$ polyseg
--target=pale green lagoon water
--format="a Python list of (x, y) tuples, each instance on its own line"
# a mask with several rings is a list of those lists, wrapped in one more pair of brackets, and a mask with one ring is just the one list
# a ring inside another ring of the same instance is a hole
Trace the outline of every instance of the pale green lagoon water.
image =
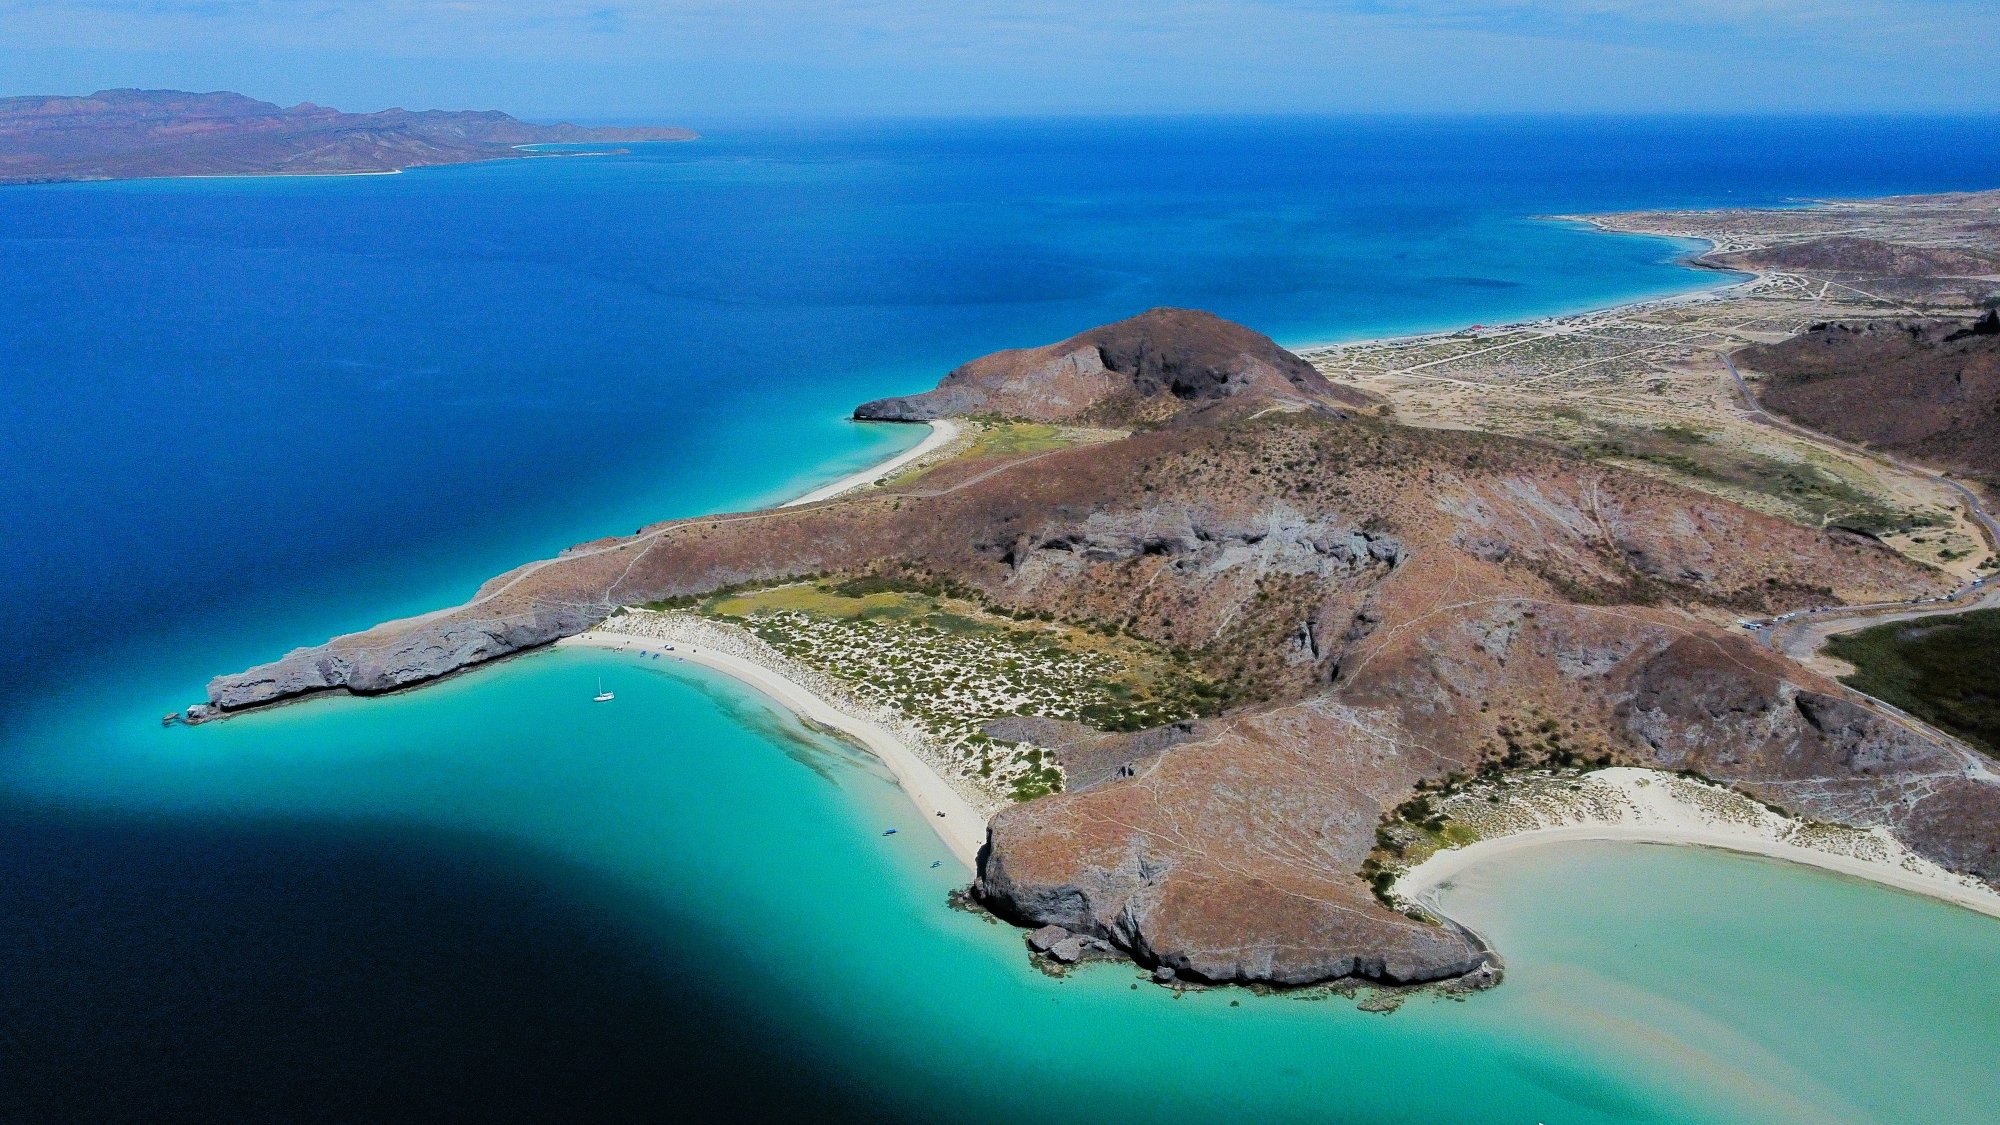
[[(194, 729), (162, 729), (138, 716), (86, 739), (55, 737), (7, 763), (9, 787), (57, 805), (202, 818), (414, 825), (485, 838), (592, 873), (655, 909), (632, 916), (669, 964), (700, 948), (709, 982), (737, 994), (812, 1065), (842, 1072), (885, 1106), (941, 1120), (1448, 1122), (1976, 1122), (2000, 1116), (2000, 921), (1802, 868), (1692, 850), (1600, 845), (1554, 848), (1497, 861), (1466, 875), (1444, 900), (1455, 914), (1492, 936), (1511, 966), (1505, 986), (1462, 1002), (1420, 997), (1390, 1016), (1360, 1012), (1351, 1001), (1218, 990), (1174, 997), (1121, 964), (1050, 979), (1029, 964), (1017, 930), (946, 908), (946, 893), (965, 877), (876, 762), (810, 731), (726, 679), (618, 654), (546, 651), (390, 699), (324, 699)], [(600, 674), (616, 703), (589, 702)]]

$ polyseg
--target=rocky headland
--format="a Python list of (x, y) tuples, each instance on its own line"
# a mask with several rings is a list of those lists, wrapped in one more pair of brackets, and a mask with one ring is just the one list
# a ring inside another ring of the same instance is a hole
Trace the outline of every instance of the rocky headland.
[(0, 184), (218, 175), (312, 175), (364, 173), (527, 156), (518, 146), (559, 143), (608, 144), (696, 139), (694, 132), (677, 128), (587, 128), (567, 124), (535, 125), (495, 111), (384, 111), (357, 115), (307, 103), (285, 108), (238, 94), (125, 89), (103, 91), (83, 97), (40, 96), (0, 98)]
[(1001, 616), (1074, 623), (1181, 653), (1221, 693), (1219, 712), (1132, 733), (1017, 715), (987, 726), (993, 737), (1045, 746), (1062, 763), (1068, 786), (993, 815), (973, 891), (986, 906), (1066, 953), (1119, 951), (1168, 979), (1294, 985), (1350, 979), (1396, 984), (1490, 975), (1491, 955), (1471, 935), (1380, 898), (1369, 865), (1410, 830), (1411, 800), (1450, 779), (1551, 765), (1626, 765), (1694, 771), (1803, 818), (1887, 831), (1927, 861), (1992, 883), (2000, 878), (2000, 787), (1961, 749), (1747, 640), (1733, 618), (1812, 606), (1935, 597), (1955, 582), (1865, 536), (1789, 520), (1535, 440), (1397, 424), (1377, 414), (1378, 398), (1334, 382), (1253, 330), (1189, 310), (1157, 310), (1044, 347), (999, 353), (954, 369), (933, 392), (864, 405), (865, 418), (1007, 418), (1128, 428), (1122, 440), (1023, 453), (973, 444), (965, 455), (859, 495), (782, 509), (681, 520), (586, 544), (491, 580), (466, 605), (348, 635), (214, 682), (197, 719), (326, 691), (390, 692), (580, 631), (629, 606), (832, 575), (945, 587)]

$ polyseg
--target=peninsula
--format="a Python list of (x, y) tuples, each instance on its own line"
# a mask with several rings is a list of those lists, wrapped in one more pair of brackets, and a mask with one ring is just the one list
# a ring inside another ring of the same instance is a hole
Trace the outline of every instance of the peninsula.
[[(1747, 280), (1701, 296), (1531, 324), (1292, 353), (1252, 330), (1196, 310), (1158, 309), (1054, 343), (973, 359), (927, 392), (860, 405), (859, 419), (950, 422), (923, 454), (807, 504), (667, 522), (574, 548), (490, 580), (468, 604), (341, 637), (213, 682), (193, 721), (328, 691), (390, 692), (564, 637), (609, 647), (700, 648), (724, 671), (743, 661), (781, 678), (874, 746), (940, 818), (985, 819), (972, 894), (1057, 960), (1129, 955), (1165, 982), (1492, 981), (1495, 954), (1425, 906), (1454, 852), (1507, 836), (1659, 838), (1767, 851), (1989, 908), (2000, 880), (2000, 780), (1983, 754), (1766, 643), (1770, 622), (1863, 622), (1879, 610), (1947, 614), (1979, 601), (1996, 564), (1983, 483), (1947, 475), (1985, 464), (1961, 409), (1926, 412), (1925, 433), (1891, 435), (1918, 463), (1862, 443), (1887, 438), (1851, 407), (1838, 409), (1852, 440), (1811, 428), (1813, 385), (1852, 404), (1853, 363), (1926, 339), (1949, 358), (1982, 346), (1997, 193), (1777, 211), (1596, 217), (1601, 226), (1705, 237)], [(1895, 388), (1942, 393), (1915, 350), (1894, 368)], [(1891, 344), (1814, 343), (1828, 325)], [(1788, 422), (1743, 395), (1781, 389)], [(1835, 229), (1889, 249), (1826, 244)]]
[(0, 184), (195, 176), (360, 174), (533, 155), (521, 146), (548, 144), (613, 144), (696, 139), (696, 133), (680, 128), (587, 128), (567, 124), (535, 125), (501, 113), (387, 110), (357, 115), (307, 103), (285, 108), (236, 94), (122, 89), (78, 97), (41, 96), (0, 98)]

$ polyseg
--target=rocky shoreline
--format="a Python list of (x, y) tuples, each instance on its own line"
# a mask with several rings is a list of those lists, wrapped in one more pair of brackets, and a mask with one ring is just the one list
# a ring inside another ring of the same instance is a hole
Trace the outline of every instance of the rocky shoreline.
[(325, 690), (388, 691), (592, 627), (627, 604), (674, 603), (817, 577), (963, 591), (995, 616), (1058, 622), (1174, 652), (1216, 687), (1219, 712), (1142, 731), (1043, 732), (1071, 785), (992, 813), (973, 891), (995, 915), (1037, 933), (1054, 961), (1119, 953), (1179, 983), (1291, 988), (1345, 980), (1395, 986), (1495, 976), (1499, 965), (1476, 934), (1379, 901), (1363, 872), (1391, 813), (1450, 780), (1542, 760), (1696, 771), (1810, 819), (1886, 832), (1938, 867), (1991, 883), (2000, 877), (2000, 793), (1953, 748), (1846, 699), (1840, 686), (1752, 645), (1732, 622), (1749, 605), (1769, 614), (1834, 600), (1877, 602), (1938, 595), (1947, 579), (1867, 538), (1804, 525), (1541, 444), (1463, 430), (1420, 429), (1377, 418), (1372, 397), (1337, 386), (1254, 332), (1190, 310), (1157, 310), (1045, 348), (999, 353), (954, 370), (947, 394), (874, 410), (914, 417), (952, 407), (1025, 414), (1038, 425), (1121, 429), (1119, 440), (1030, 451), (978, 445), (913, 477), (822, 504), (678, 521), (579, 546), (491, 581), (468, 605), (346, 636), (211, 684), (214, 714)]

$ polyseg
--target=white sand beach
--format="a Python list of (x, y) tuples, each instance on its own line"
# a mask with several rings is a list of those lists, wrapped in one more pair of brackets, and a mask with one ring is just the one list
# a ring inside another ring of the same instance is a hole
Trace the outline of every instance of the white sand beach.
[(1546, 845), (1584, 841), (1694, 845), (1765, 856), (1813, 866), (1960, 905), (1986, 915), (2000, 917), (2000, 893), (1975, 879), (1953, 873), (1911, 852), (1884, 829), (1863, 830), (1797, 820), (1782, 816), (1729, 789), (1659, 771), (1621, 767), (1522, 787), (1523, 794), (1506, 796), (1499, 805), (1459, 798), (1482, 838), (1470, 845), (1440, 850), (1404, 872), (1392, 888), (1396, 898), (1435, 907), (1435, 892), (1468, 868), (1496, 857)]
[(952, 421), (939, 419), (928, 422), (931, 432), (915, 446), (901, 454), (842, 478), (784, 503), (781, 507), (797, 506), (826, 500), (871, 483), (931, 453), (955, 439), (960, 434), (960, 427)]
[[(972, 873), (986, 835), (986, 819), (896, 733), (854, 705), (839, 705), (782, 672), (747, 646), (723, 633), (682, 622), (659, 637), (619, 631), (621, 618), (614, 618), (591, 630), (559, 641), (558, 646), (580, 646), (647, 654), (700, 665), (736, 678), (809, 722), (849, 735), (885, 763), (956, 859)], [(785, 507), (815, 503), (867, 485), (943, 447), (958, 437), (962, 429), (953, 421), (929, 421), (930, 433), (912, 449), (786, 502)]]
[[(617, 632), (602, 627), (558, 641), (558, 646), (578, 646), (661, 655), (719, 671), (741, 681), (806, 720), (851, 736), (886, 764), (948, 848), (969, 872), (976, 871), (976, 856), (986, 837), (986, 820), (899, 736), (881, 723), (834, 704), (797, 681), (748, 656), (716, 647), (723, 640), (653, 637)], [(615, 628), (616, 618), (606, 624)]]

